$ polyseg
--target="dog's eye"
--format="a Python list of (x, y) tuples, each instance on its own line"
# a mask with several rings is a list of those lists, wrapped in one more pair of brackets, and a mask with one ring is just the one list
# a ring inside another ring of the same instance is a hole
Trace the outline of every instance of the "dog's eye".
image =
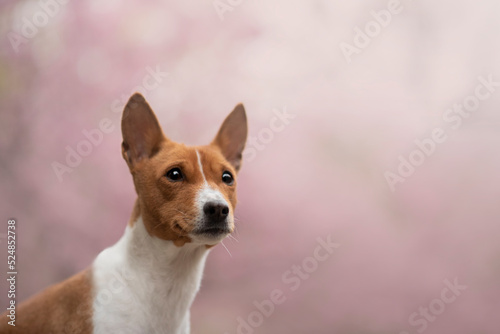
[(228, 185), (232, 185), (234, 183), (234, 179), (231, 173), (227, 171), (225, 171), (222, 176), (222, 181)]
[(173, 168), (166, 173), (166, 177), (171, 181), (176, 182), (181, 181), (185, 178), (184, 177), (180, 169), (178, 168)]

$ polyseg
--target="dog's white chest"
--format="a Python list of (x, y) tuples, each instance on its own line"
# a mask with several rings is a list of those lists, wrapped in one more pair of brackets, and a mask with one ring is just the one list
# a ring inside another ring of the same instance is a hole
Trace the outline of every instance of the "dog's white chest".
[(125, 334), (131, 333), (174, 334), (189, 334), (189, 309), (200, 285), (204, 265), (208, 252), (205, 247), (187, 244), (177, 248), (172, 242), (153, 238), (146, 232), (141, 217), (132, 227), (127, 227), (124, 235), (118, 243), (100, 253), (93, 264), (93, 282), (94, 286), (93, 307), (93, 316), (94, 334), (112, 333)]

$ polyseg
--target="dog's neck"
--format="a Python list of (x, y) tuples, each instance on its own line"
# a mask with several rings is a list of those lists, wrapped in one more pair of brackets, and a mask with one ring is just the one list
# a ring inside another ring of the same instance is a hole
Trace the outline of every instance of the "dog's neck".
[(131, 268), (141, 273), (149, 275), (154, 280), (156, 274), (160, 280), (167, 275), (172, 278), (179, 276), (188, 276), (200, 266), (204, 263), (205, 256), (207, 253), (207, 247), (203, 245), (188, 243), (181, 247), (176, 246), (172, 241), (165, 240), (149, 235), (145, 228), (141, 217), (139, 217), (132, 227), (127, 227), (130, 231), (126, 245), (126, 258)]
[[(121, 316), (125, 308), (132, 318), (127, 323), (138, 327), (130, 332), (179, 333), (189, 333), (189, 308), (200, 286), (204, 266), (208, 250), (206, 246), (187, 243), (181, 247), (176, 246), (172, 241), (163, 240), (150, 236), (143, 224), (141, 215), (133, 224), (127, 226), (125, 233), (118, 243), (102, 252), (95, 261), (93, 269), (95, 274), (96, 292), (96, 298), (94, 305), (95, 314), (99, 316), (95, 321), (94, 326), (97, 333), (104, 333), (111, 329), (123, 328), (131, 331), (130, 326), (124, 323)], [(99, 299), (99, 291), (103, 295)]]

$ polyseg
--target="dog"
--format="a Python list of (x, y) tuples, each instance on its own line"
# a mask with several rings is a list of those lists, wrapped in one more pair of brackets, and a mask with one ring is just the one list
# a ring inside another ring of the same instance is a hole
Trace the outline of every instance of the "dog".
[(130, 98), (123, 111), (121, 127), (123, 136), (122, 153), (132, 176), (137, 198), (123, 236), (115, 245), (102, 251), (89, 268), (62, 282), (50, 287), (20, 305), (16, 310), (15, 326), (9, 325), (8, 312), (1, 316), (0, 333), (45, 334), (107, 334), (111, 333), (124, 334), (183, 334), (190, 333), (190, 307), (200, 287), (205, 262), (210, 249), (234, 231), (235, 223), (234, 212), (237, 200), (236, 193), (236, 176), (240, 169), (248, 131), (246, 113), (242, 104), (238, 104), (223, 122), (216, 136), (209, 145), (192, 147), (172, 141), (165, 136), (154, 113), (142, 95), (136, 93)]

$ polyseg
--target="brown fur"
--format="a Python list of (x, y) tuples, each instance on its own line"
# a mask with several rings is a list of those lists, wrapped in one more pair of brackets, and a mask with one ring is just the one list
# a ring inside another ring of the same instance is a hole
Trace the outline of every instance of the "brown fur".
[(7, 313), (0, 315), (0, 334), (7, 334), (13, 333), (26, 334), (91, 334), (93, 329), (92, 325), (91, 270), (88, 269), (58, 284), (52, 286), (18, 306), (16, 310), (16, 318), (15, 327), (8, 325)]

